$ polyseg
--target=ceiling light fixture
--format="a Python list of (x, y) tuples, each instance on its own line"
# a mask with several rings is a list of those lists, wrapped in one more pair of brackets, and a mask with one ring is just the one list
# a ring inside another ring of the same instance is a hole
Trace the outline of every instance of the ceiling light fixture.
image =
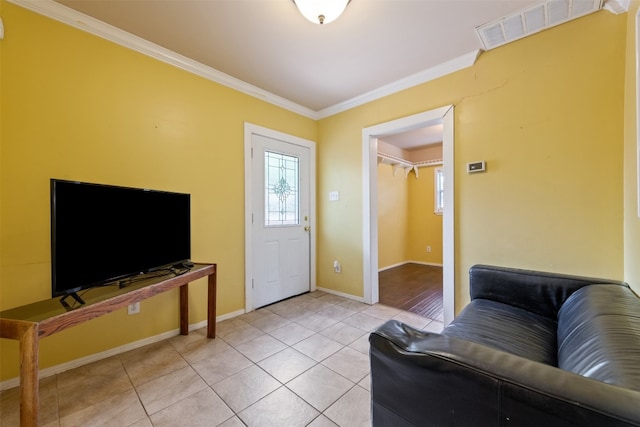
[(323, 24), (332, 22), (341, 15), (351, 0), (292, 0), (304, 17), (310, 21), (317, 24)]

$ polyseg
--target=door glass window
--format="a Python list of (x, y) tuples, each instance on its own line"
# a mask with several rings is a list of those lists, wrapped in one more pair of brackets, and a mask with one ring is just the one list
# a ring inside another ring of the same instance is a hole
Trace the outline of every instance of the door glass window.
[(299, 158), (284, 154), (265, 151), (265, 226), (299, 225)]

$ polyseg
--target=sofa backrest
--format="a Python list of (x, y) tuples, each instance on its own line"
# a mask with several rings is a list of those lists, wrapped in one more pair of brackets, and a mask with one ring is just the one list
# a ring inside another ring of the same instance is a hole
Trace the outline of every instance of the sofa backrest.
[(474, 265), (470, 270), (470, 293), (471, 299), (481, 298), (506, 303), (551, 318), (555, 320), (560, 309), (565, 301), (572, 293), (586, 285), (601, 283), (608, 283), (628, 287), (626, 283), (619, 281), (536, 271), (484, 265)]
[(558, 367), (571, 372), (604, 382), (635, 390), (640, 391), (640, 299), (627, 287), (607, 284), (585, 286), (574, 292), (561, 307), (558, 314)]

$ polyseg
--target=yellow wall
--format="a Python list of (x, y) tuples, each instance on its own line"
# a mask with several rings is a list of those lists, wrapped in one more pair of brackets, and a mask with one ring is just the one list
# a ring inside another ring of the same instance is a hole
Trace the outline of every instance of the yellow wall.
[[(408, 181), (410, 206), (409, 213), (409, 236), (407, 250), (407, 259), (410, 260), (429, 264), (442, 265), (443, 259), (443, 217), (434, 213), (435, 209), (435, 198), (434, 194), (435, 180), (434, 170), (442, 166), (419, 167), (419, 179), (414, 179), (411, 174)], [(431, 253), (426, 252), (426, 246), (431, 246)]]
[[(624, 42), (631, 43), (631, 17), (599, 12), (483, 54), (473, 67), (316, 122), (242, 94), (7, 3), (0, 1), (7, 36), (0, 43), (0, 310), (50, 296), (48, 180), (52, 177), (188, 192), (192, 194), (193, 259), (219, 263), (219, 315), (244, 307), (243, 121), (318, 141), (318, 286), (362, 297), (362, 128), (450, 104), (455, 105), (456, 310), (468, 301), (468, 267), (478, 262), (624, 279), (639, 289), (640, 227), (635, 210), (635, 81), (627, 77), (635, 62)], [(43, 368), (177, 328), (177, 297), (170, 293), (142, 302), (142, 313), (133, 317), (122, 310), (43, 340), (40, 359)], [(0, 340), (1, 380), (17, 376), (17, 347), (13, 341)], [(205, 287), (202, 281), (191, 288), (192, 322), (204, 320)], [(489, 172), (470, 176), (464, 173), (465, 162), (486, 159)], [(323, 195), (340, 190), (340, 203), (329, 203)], [(333, 274), (333, 259), (342, 261), (342, 274)]]
[(406, 252), (409, 236), (408, 220), (410, 208), (408, 179), (413, 179), (413, 173), (409, 178), (405, 178), (403, 170), (399, 171), (394, 175), (392, 166), (387, 164), (381, 164), (377, 166), (378, 178), (378, 264), (379, 268), (384, 268), (407, 262)]
[[(1, 2), (2, 16), (6, 30), (5, 39), (0, 41), (1, 115), (0, 310), (50, 297), (49, 178), (58, 178), (192, 193), (192, 256), (195, 261), (218, 263), (218, 316), (244, 309), (244, 197), (243, 122), (249, 122), (316, 141), (316, 122), (235, 91), (99, 38), (28, 11), (10, 3)], [(178, 328), (177, 293), (167, 293), (142, 302), (140, 315), (129, 316), (122, 310), (43, 340), (40, 354), (41, 368), (58, 364)], [(195, 323), (205, 319), (206, 283), (202, 280), (190, 287), (190, 322)], [(1, 339), (2, 379), (15, 377), (18, 371), (16, 343)]]
[[(419, 176), (417, 180), (413, 171), (405, 178), (404, 171), (399, 171), (394, 177), (392, 165), (381, 164), (377, 166), (378, 186), (378, 267), (382, 269), (411, 261), (431, 264), (442, 265), (442, 216), (434, 214), (434, 174), (435, 166), (423, 167), (419, 169)], [(431, 246), (431, 253), (426, 252), (427, 245)]]
[[(362, 255), (362, 128), (451, 104), (455, 106), (455, 241), (456, 311), (468, 302), (468, 270), (475, 262), (623, 279), (623, 113), (626, 16), (601, 11), (482, 54), (474, 66), (322, 120), (319, 124), (318, 186), (320, 195), (332, 190), (340, 190), (341, 204), (331, 204), (319, 199), (318, 282), (320, 286), (363, 296)], [(487, 160), (488, 173), (468, 175), (463, 170), (467, 161)], [(337, 258), (343, 261), (343, 275), (332, 275), (331, 260)]]
[(636, 16), (640, 7), (640, 1), (634, 0), (631, 4), (627, 18), (628, 31), (627, 36), (625, 93), (624, 160), (624, 256), (625, 260), (624, 267), (624, 279), (640, 294), (640, 220), (638, 210), (638, 150), (640, 150), (637, 133), (636, 74), (636, 51), (638, 47), (636, 43), (637, 37), (636, 30)]

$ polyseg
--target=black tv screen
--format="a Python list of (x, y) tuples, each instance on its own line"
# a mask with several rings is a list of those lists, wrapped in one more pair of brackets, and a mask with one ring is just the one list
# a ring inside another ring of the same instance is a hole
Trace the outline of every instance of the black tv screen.
[(52, 296), (66, 295), (91, 287), (114, 282), (133, 275), (142, 274), (165, 267), (190, 262), (190, 194), (178, 193), (51, 179), (51, 235), (52, 257)]

